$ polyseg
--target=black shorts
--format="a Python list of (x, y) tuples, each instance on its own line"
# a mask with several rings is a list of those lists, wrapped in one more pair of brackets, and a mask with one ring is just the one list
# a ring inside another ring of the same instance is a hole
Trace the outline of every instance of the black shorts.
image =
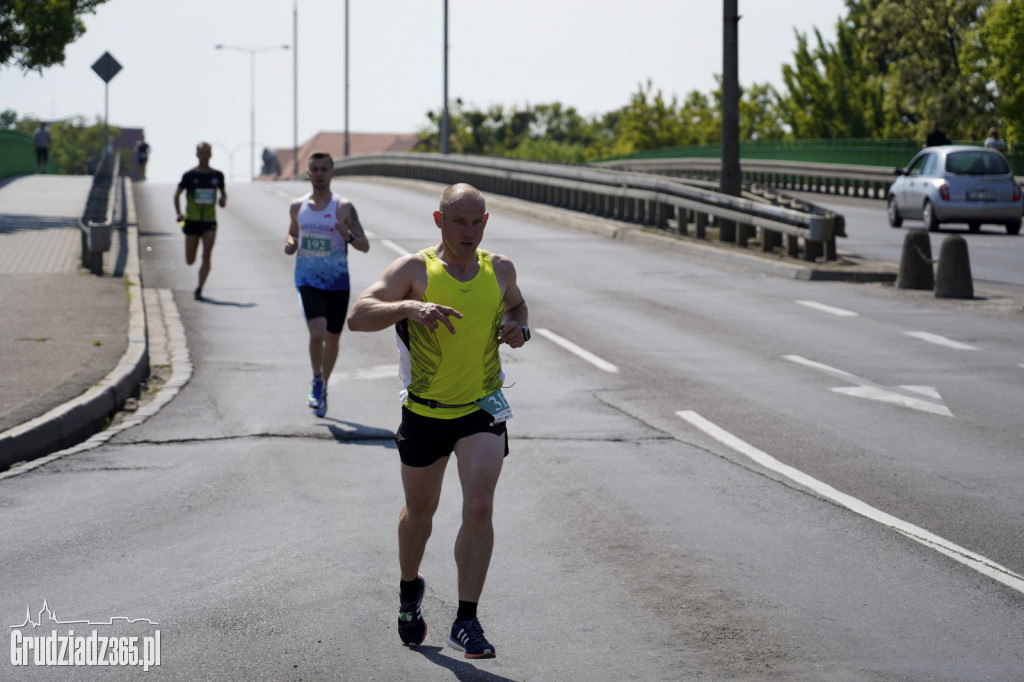
[(300, 286), (298, 289), (304, 312), (307, 321), (320, 317), (327, 318), (327, 331), (333, 334), (338, 334), (342, 331), (347, 313), (350, 290), (324, 290), (309, 286)]
[(492, 426), (493, 416), (481, 409), (464, 416), (453, 419), (437, 419), (419, 415), (404, 407), (402, 407), (402, 421), (395, 437), (402, 463), (412, 467), (425, 467), (452, 453), (456, 442), (462, 438), (478, 433), (487, 432), (504, 436), (504, 456), (509, 454), (507, 429), (505, 421)]
[(217, 222), (195, 221), (186, 220), (182, 226), (182, 230), (185, 235), (196, 236), (200, 236), (207, 231), (216, 231), (217, 227)]

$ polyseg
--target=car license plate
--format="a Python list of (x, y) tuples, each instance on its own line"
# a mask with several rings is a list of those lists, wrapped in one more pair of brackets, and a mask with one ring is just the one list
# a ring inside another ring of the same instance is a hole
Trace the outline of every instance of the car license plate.
[(967, 191), (967, 199), (970, 201), (996, 201), (996, 192), (992, 191)]

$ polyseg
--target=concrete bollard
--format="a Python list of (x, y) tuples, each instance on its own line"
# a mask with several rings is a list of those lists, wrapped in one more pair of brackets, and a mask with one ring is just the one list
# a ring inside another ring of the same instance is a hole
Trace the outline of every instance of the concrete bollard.
[(911, 229), (905, 235), (896, 287), (903, 289), (914, 289), (931, 290), (935, 285), (931, 254), (929, 231), (922, 229)]
[(974, 297), (972, 277), (969, 260), (967, 242), (960, 235), (950, 235), (944, 239), (941, 245), (939, 261), (936, 278), (935, 296), (942, 298), (959, 298), (970, 299)]

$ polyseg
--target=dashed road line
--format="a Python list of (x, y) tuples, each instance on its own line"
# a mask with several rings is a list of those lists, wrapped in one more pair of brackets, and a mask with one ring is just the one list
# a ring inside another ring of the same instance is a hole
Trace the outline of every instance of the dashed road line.
[(959, 342), (933, 333), (921, 331), (913, 331), (911, 332), (904, 332), (905, 335), (938, 345), (958, 350), (978, 350), (979, 347)]
[(613, 364), (586, 350), (574, 343), (546, 329), (541, 328), (534, 331), (541, 335), (605, 372), (612, 373), (618, 373), (619, 369)]
[(854, 317), (859, 316), (859, 313), (821, 303), (819, 302), (808, 300), (796, 300), (795, 303), (810, 308), (831, 314), (836, 316), (845, 317)]
[(404, 256), (409, 254), (410, 252), (391, 240), (387, 239), (382, 239), (380, 242), (382, 246), (383, 246), (400, 256)]

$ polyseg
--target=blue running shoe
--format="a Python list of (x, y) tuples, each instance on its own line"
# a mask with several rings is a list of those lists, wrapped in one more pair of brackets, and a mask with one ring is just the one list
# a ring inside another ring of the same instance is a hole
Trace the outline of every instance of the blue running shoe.
[(455, 649), (464, 652), (467, 659), (477, 659), (494, 658), (496, 655), (494, 647), (484, 638), (483, 630), (477, 618), (472, 618), (461, 620), (456, 620), (453, 624), (448, 644)]
[(400, 610), (398, 620), (398, 632), (404, 646), (419, 646), (426, 639), (427, 625), (421, 614), (421, 605), (425, 592), (425, 579), (421, 576), (417, 576), (418, 589), (416, 597), (409, 602), (400, 600)]
[(320, 418), (324, 417), (327, 411), (328, 407), (328, 398), (326, 386), (323, 391), (321, 400), (319, 405), (314, 409), (314, 413), (316, 417)]
[(307, 399), (308, 405), (311, 409), (317, 409), (323, 400), (325, 389), (325, 384), (322, 378), (314, 377)]

